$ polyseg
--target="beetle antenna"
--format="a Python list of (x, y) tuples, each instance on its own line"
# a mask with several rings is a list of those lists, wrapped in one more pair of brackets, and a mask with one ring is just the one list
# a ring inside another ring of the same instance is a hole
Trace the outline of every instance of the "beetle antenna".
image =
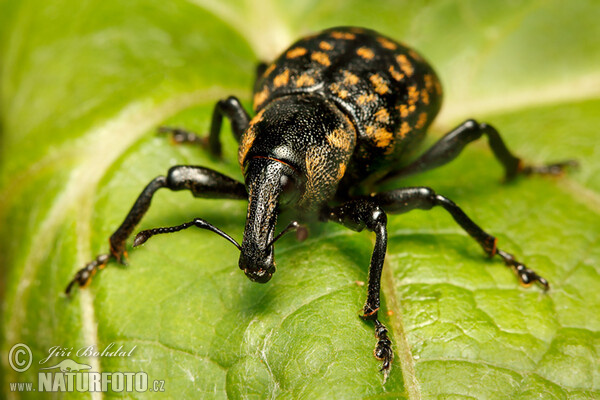
[(290, 231), (294, 231), (300, 228), (300, 224), (296, 221), (292, 221), (271, 241), (267, 247), (271, 246), (284, 235)]
[(134, 243), (134, 248), (146, 242), (151, 237), (157, 234), (170, 233), (179, 231), (193, 226), (211, 231), (218, 234), (232, 243), (241, 251), (241, 246), (230, 236), (205, 220), (197, 218), (192, 221), (177, 226), (156, 228), (147, 230), (140, 231), (136, 236)]

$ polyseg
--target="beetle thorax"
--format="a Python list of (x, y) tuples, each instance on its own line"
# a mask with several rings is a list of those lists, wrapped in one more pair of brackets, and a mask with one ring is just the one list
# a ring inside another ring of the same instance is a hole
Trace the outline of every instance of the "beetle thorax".
[(242, 137), (239, 155), (240, 163), (246, 176), (247, 163), (256, 158), (269, 158), (289, 165), (296, 173), (298, 181), (296, 187), (297, 195), (293, 203), (304, 209), (313, 209), (334, 196), (339, 182), (344, 175), (356, 144), (356, 131), (350, 120), (335, 104), (318, 94), (302, 94), (282, 97), (274, 100), (265, 106), (251, 122), (249, 127)]

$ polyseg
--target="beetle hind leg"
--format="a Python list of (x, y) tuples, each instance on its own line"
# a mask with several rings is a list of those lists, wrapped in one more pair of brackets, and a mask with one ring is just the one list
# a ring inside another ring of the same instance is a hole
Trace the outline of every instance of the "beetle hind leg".
[(236, 140), (239, 141), (243, 133), (249, 126), (250, 117), (236, 97), (231, 96), (226, 99), (219, 100), (214, 107), (212, 117), (209, 136), (201, 137), (195, 133), (180, 128), (164, 126), (158, 128), (159, 133), (165, 133), (170, 135), (172, 141), (177, 144), (187, 143), (198, 144), (209, 149), (212, 155), (219, 158), (222, 156), (222, 150), (220, 138), (220, 134), (222, 122), (224, 116), (230, 120), (232, 132)]
[(422, 155), (418, 159), (396, 171), (392, 171), (382, 178), (381, 181), (387, 181), (430, 170), (448, 163), (453, 160), (461, 153), (465, 146), (485, 135), (488, 139), (489, 145), (494, 155), (504, 168), (506, 181), (510, 181), (519, 175), (530, 175), (534, 174), (551, 175), (561, 175), (567, 167), (577, 166), (577, 161), (569, 160), (537, 166), (527, 164), (509, 150), (498, 132), (493, 126), (470, 119), (466, 121), (444, 136)]

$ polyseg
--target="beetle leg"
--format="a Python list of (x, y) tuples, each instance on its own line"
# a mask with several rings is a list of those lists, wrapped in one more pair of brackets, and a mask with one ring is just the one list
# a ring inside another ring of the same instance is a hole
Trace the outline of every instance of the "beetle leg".
[(515, 259), (513, 255), (497, 248), (497, 239), (487, 233), (468, 217), (456, 204), (446, 197), (436, 194), (432, 189), (425, 187), (408, 187), (352, 200), (337, 207), (324, 209), (321, 215), (322, 219), (336, 222), (356, 231), (361, 231), (366, 228), (376, 234), (375, 247), (372, 256), (369, 271), (368, 294), (361, 318), (374, 321), (378, 341), (375, 351), (375, 356), (383, 361), (382, 369), (385, 380), (389, 374), (393, 357), (390, 341), (386, 327), (378, 320), (377, 315), (380, 305), (380, 296), (381, 276), (387, 245), (387, 218), (385, 212), (392, 213), (404, 213), (415, 209), (428, 210), (441, 205), (468, 234), (479, 243), (488, 256), (492, 257), (498, 255), (517, 275), (522, 285), (528, 286), (537, 281), (546, 291), (549, 287), (548, 281)]
[(207, 168), (195, 166), (175, 166), (170, 168), (166, 176), (159, 176), (152, 180), (143, 190), (120, 226), (111, 236), (109, 240), (110, 246), (110, 254), (100, 255), (77, 272), (65, 291), (68, 294), (75, 283), (84, 286), (88, 284), (98, 269), (102, 269), (112, 257), (121, 263), (125, 264), (125, 242), (149, 208), (154, 193), (161, 188), (167, 188), (173, 191), (188, 190), (196, 197), (206, 198), (235, 199), (243, 200), (247, 198), (247, 192), (243, 184), (223, 174)]
[(175, 143), (187, 143), (200, 144), (208, 147), (211, 153), (215, 156), (221, 158), (222, 152), (220, 137), (219, 139), (223, 117), (224, 116), (230, 120), (232, 132), (237, 141), (239, 141), (243, 133), (249, 125), (250, 117), (236, 97), (231, 96), (226, 99), (217, 101), (213, 111), (210, 132), (207, 138), (202, 138), (192, 132), (180, 128), (163, 126), (159, 128), (159, 132), (170, 134), (172, 139)]
[(337, 207), (325, 210), (322, 219), (334, 221), (356, 231), (361, 231), (365, 228), (376, 233), (376, 240), (369, 268), (368, 289), (368, 294), (361, 318), (373, 321), (375, 328), (375, 333), (378, 341), (374, 351), (375, 358), (383, 361), (381, 370), (384, 374), (384, 383), (389, 375), (393, 358), (392, 344), (388, 336), (388, 330), (378, 319), (378, 311), (380, 307), (380, 297), (381, 275), (387, 247), (387, 218), (385, 213), (377, 203), (369, 199), (352, 200)]
[(454, 219), (471, 237), (477, 241), (489, 257), (498, 256), (502, 259), (507, 266), (512, 268), (517, 275), (522, 285), (528, 286), (535, 282), (539, 283), (546, 291), (549, 287), (548, 281), (515, 259), (513, 255), (497, 248), (497, 239), (484, 231), (476, 224), (451, 200), (445, 197), (435, 193), (432, 189), (425, 187), (409, 187), (381, 193), (370, 196), (373, 200), (385, 210), (390, 213), (404, 213), (414, 209), (428, 210), (436, 206), (440, 206), (450, 213)]
[(513, 180), (517, 175), (544, 174), (559, 175), (568, 166), (577, 166), (576, 161), (570, 160), (539, 166), (528, 166), (522, 160), (511, 153), (498, 132), (494, 127), (485, 123), (479, 123), (472, 119), (466, 121), (444, 136), (414, 162), (396, 171), (391, 171), (379, 181), (386, 181), (426, 171), (448, 163), (457, 157), (466, 145), (486, 135), (494, 155), (498, 159), (505, 169), (505, 181)]
[(208, 137), (202, 137), (191, 131), (181, 128), (177, 127), (165, 126), (160, 126), (158, 129), (158, 133), (169, 134), (172, 144), (194, 144), (204, 146), (208, 145)]

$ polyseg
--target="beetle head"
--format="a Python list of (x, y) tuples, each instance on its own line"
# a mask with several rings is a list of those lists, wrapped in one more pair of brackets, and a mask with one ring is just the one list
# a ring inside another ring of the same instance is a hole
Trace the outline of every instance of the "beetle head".
[[(274, 234), (280, 203), (289, 199), (288, 192), (294, 192), (293, 188), (296, 178), (295, 170), (287, 164), (278, 160), (265, 157), (255, 157), (247, 161), (245, 174), (249, 197), (248, 210), (246, 223), (239, 261), (239, 266), (252, 281), (262, 283), (268, 282), (275, 271), (275, 266), (273, 250), (273, 243), (279, 236), (274, 239)], [(285, 231), (295, 227), (290, 225)]]

